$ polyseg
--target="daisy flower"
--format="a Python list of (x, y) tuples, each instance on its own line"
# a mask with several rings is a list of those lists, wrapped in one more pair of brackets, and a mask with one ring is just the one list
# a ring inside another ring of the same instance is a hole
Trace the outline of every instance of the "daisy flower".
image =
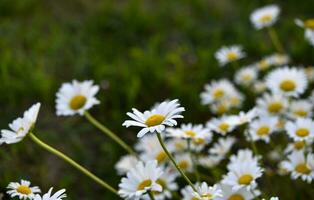
[(67, 195), (65, 193), (66, 190), (64, 189), (62, 189), (58, 191), (54, 194), (53, 195), (51, 194), (53, 189), (54, 188), (50, 188), (48, 192), (42, 196), (41, 196), (38, 194), (36, 194), (35, 198), (34, 196), (34, 200), (62, 200), (62, 199), (67, 197)]
[(12, 182), (7, 186), (8, 192), (7, 190), (7, 194), (9, 194), (11, 198), (17, 197), (20, 199), (26, 200), (27, 199), (33, 199), (36, 193), (40, 193), (40, 190), (38, 186), (32, 186), (34, 187), (29, 186), (32, 184), (30, 182), (25, 180), (21, 180), (21, 182)]
[(208, 186), (206, 182), (202, 182), (201, 185), (197, 186), (196, 189), (197, 190), (195, 193), (195, 190), (192, 194), (195, 200), (207, 200), (216, 199), (218, 197), (222, 197), (221, 191), (218, 187), (217, 185), (209, 186)]
[(255, 180), (262, 176), (262, 174), (263, 170), (254, 162), (237, 162), (237, 164), (232, 165), (232, 169), (229, 169), (229, 172), (223, 178), (222, 183), (231, 186), (233, 191), (234, 191), (238, 190), (242, 188), (246, 188), (247, 190), (251, 190), (256, 188), (257, 184)]
[(277, 20), (280, 13), (280, 8), (276, 5), (268, 5), (261, 8), (254, 10), (250, 16), (251, 23), (253, 24), (256, 29), (261, 29), (265, 27), (269, 27), (273, 25)]
[(35, 125), (41, 104), (40, 103), (36, 103), (27, 110), (24, 113), (23, 117), (18, 118), (16, 119), (11, 123), (9, 125), (10, 130), (5, 129), (1, 130), (1, 133), (0, 144), (4, 143), (9, 144), (20, 142), (29, 132), (31, 132)]
[(148, 161), (144, 163), (140, 161), (127, 173), (127, 177), (122, 178), (120, 183), (119, 185), (119, 189), (118, 193), (122, 198), (131, 199), (140, 199), (143, 195), (149, 191), (154, 191), (161, 192), (162, 190), (162, 186), (157, 183), (157, 181), (161, 176), (163, 172), (161, 168), (157, 166), (157, 161)]
[(247, 66), (249, 67), (245, 67), (238, 70), (235, 75), (235, 82), (240, 85), (248, 86), (252, 83), (256, 81), (257, 77), (257, 69), (253, 66)]
[(192, 172), (193, 170), (193, 165), (190, 154), (186, 153), (181, 154), (175, 155), (175, 159), (177, 164), (181, 170), (189, 172)]
[(297, 25), (303, 28), (305, 28), (305, 37), (309, 42), (310, 44), (314, 46), (314, 19), (308, 19), (304, 21), (300, 20), (301, 19), (296, 19), (295, 22)]
[(156, 132), (160, 133), (165, 130), (166, 125), (167, 126), (173, 126), (177, 124), (176, 120), (174, 119), (179, 118), (184, 118), (181, 114), (181, 112), (185, 111), (184, 107), (180, 107), (180, 104), (179, 104), (177, 99), (170, 101), (165, 101), (156, 106), (152, 110), (148, 110), (143, 113), (134, 108), (132, 109), (133, 113), (129, 112), (126, 114), (133, 120), (126, 120), (122, 125), (127, 127), (134, 126), (138, 126), (143, 128), (138, 132), (137, 137), (141, 137), (145, 135), (146, 133), (150, 132), (152, 133), (156, 131)]
[(252, 194), (252, 192), (247, 190), (244, 188), (238, 189), (240, 190), (233, 191), (231, 186), (229, 185), (223, 184), (219, 184), (219, 188), (221, 189), (222, 193), (222, 197), (217, 197), (216, 200), (252, 200), (256, 197)]
[(118, 162), (116, 163), (115, 168), (117, 171), (119, 175), (123, 175), (125, 174), (138, 163), (138, 159), (133, 155), (124, 155), (126, 156), (122, 156)]
[(314, 66), (308, 66), (303, 68), (305, 69), (304, 70), (306, 75), (309, 82), (313, 82), (314, 80)]
[(235, 142), (235, 138), (233, 137), (227, 137), (225, 138), (219, 138), (217, 142), (209, 149), (209, 153), (213, 155), (215, 155), (224, 158), (231, 149), (233, 145)]
[(83, 115), (85, 111), (89, 110), (91, 108), (95, 105), (100, 103), (98, 99), (97, 100), (95, 96), (99, 90), (99, 86), (97, 85), (93, 85), (93, 81), (89, 80), (80, 82), (76, 80), (73, 80), (72, 83), (63, 83), (61, 87), (57, 93), (56, 94), (56, 114), (59, 116), (69, 116), (77, 114), (82, 115)]
[(258, 165), (260, 158), (259, 156), (254, 156), (253, 152), (251, 150), (247, 149), (242, 149), (238, 151), (236, 155), (232, 155), (230, 158), (230, 161), (227, 167), (229, 170), (233, 170), (235, 168), (240, 164), (245, 163), (252, 163), (256, 165)]
[(286, 65), (290, 62), (290, 58), (289, 55), (279, 53), (275, 53), (269, 56), (268, 57), (268, 58), (272, 64), (272, 65), (277, 66), (281, 66)]
[(307, 87), (307, 79), (306, 75), (303, 70), (295, 68), (283, 67), (284, 68), (279, 68), (273, 71), (267, 75), (266, 80), (266, 84), (269, 90), (270, 90), (275, 94), (281, 94), (285, 96), (290, 96), (297, 97), (303, 93)]
[(254, 108), (252, 109), (247, 112), (242, 111), (237, 115), (231, 115), (228, 117), (230, 121), (230, 124), (233, 124), (235, 126), (241, 125), (246, 123), (250, 123), (255, 117), (256, 119), (258, 112), (257, 114), (257, 110), (258, 109)]
[(258, 94), (262, 93), (266, 91), (267, 87), (264, 81), (255, 81), (253, 84), (253, 92), (257, 93)]
[(167, 128), (166, 131), (168, 133), (167, 136), (169, 137), (173, 137), (189, 139), (198, 139), (211, 138), (212, 136), (210, 132), (207, 128), (200, 124), (194, 125), (191, 123), (187, 124), (182, 124), (180, 128)]
[[(193, 195), (194, 193), (194, 191), (190, 185), (189, 185), (185, 186), (185, 187), (180, 190), (182, 191), (180, 191), (183, 197), (182, 200), (195, 200)], [(195, 187), (198, 187), (199, 185), (199, 183), (194, 184)]]
[(298, 141), (312, 139), (314, 136), (314, 123), (311, 119), (307, 118), (299, 118), (294, 122), (290, 122), (292, 121), (287, 122), (285, 126), (285, 129), (288, 134), (294, 141)]
[(299, 117), (308, 118), (308, 117), (312, 117), (313, 104), (310, 101), (306, 100), (297, 100), (292, 102), (291, 101), (289, 108), (289, 116), (290, 116), (295, 119)]
[(212, 168), (219, 164), (224, 158), (219, 155), (208, 155), (204, 156), (200, 156), (198, 159), (199, 164), (204, 167), (207, 168)]
[(270, 134), (272, 134), (275, 130), (276, 132), (276, 128), (278, 121), (279, 120), (275, 117), (261, 117), (259, 118), (254, 120), (249, 124), (249, 128), (248, 132), (250, 135), (250, 139), (251, 137), (253, 141), (262, 140), (263, 140), (268, 143), (270, 139)]
[(305, 152), (299, 151), (295, 152), (293, 152), (289, 155), (288, 156), (288, 160), (283, 162), (283, 165), (287, 170), (291, 172), (291, 177), (294, 179), (296, 179), (300, 177), (303, 181), (308, 181), (306, 182), (311, 183), (313, 178), (314, 178), (314, 155), (310, 153), (305, 156), (304, 153)]
[(220, 66), (223, 66), (227, 64), (243, 58), (246, 56), (245, 52), (243, 52), (243, 50), (242, 46), (238, 45), (234, 45), (230, 46), (224, 46), (221, 48), (215, 53), (215, 57), (218, 61)]
[(168, 146), (167, 147), (168, 150), (172, 152), (181, 153), (187, 150), (188, 149), (188, 145), (185, 139), (177, 138), (172, 138), (172, 139), (167, 141)]
[(301, 140), (293, 142), (288, 144), (284, 151), (285, 154), (289, 154), (296, 151), (308, 152), (310, 149), (313, 142), (313, 139), (310, 139), (306, 140)]
[(213, 130), (218, 133), (222, 135), (226, 135), (228, 133), (233, 131), (235, 127), (235, 125), (231, 123), (229, 116), (223, 116), (219, 118), (214, 118), (207, 122), (206, 125), (209, 129)]
[(281, 95), (277, 94), (273, 94), (265, 93), (262, 97), (257, 99), (257, 107), (259, 114), (264, 115), (276, 115), (284, 113), (287, 109), (289, 104), (287, 99)]

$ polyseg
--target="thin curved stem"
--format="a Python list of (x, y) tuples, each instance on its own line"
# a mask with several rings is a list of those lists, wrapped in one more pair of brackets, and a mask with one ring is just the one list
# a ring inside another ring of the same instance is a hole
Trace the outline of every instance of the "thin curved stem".
[(149, 191), (147, 192), (151, 200), (155, 200), (154, 196), (152, 191)]
[(160, 144), (162, 147), (164, 151), (167, 155), (168, 157), (179, 172), (181, 175), (187, 182), (192, 188), (196, 193), (197, 191), (195, 187), (188, 177), (185, 174), (180, 168), (177, 164), (173, 157), (167, 149), (164, 143), (162, 137), (161, 139), (161, 134), (157, 132), (156, 134)]
[(268, 33), (271, 39), (273, 44), (277, 50), (278, 51), (281, 53), (284, 53), (284, 49), (280, 41), (276, 32), (272, 27), (268, 27), (268, 29), (267, 27)]
[(89, 112), (85, 111), (84, 115), (88, 121), (100, 130), (105, 134), (108, 136), (117, 143), (129, 153), (135, 155), (137, 155), (136, 154), (129, 145), (128, 145), (123, 141), (114, 133), (109, 129), (94, 118)]
[(53, 154), (62, 159), (87, 176), (106, 189), (115, 194), (118, 195), (117, 190), (101, 179), (99, 178), (88, 170), (61, 152), (50, 146), (42, 141), (38, 138), (32, 133), (29, 133), (29, 135), (33, 142), (34, 142), (41, 147)]

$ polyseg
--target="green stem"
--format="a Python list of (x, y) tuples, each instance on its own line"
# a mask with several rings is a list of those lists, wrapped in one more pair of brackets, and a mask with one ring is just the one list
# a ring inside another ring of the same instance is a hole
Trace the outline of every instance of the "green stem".
[(257, 148), (254, 141), (251, 139), (251, 144), (253, 151), (255, 155), (259, 155)]
[(114, 133), (105, 126), (95, 119), (89, 112), (85, 111), (84, 115), (88, 121), (100, 130), (105, 134), (108, 136), (117, 143), (129, 153), (135, 155), (137, 154), (132, 150), (133, 149), (129, 146), (123, 141)]
[(271, 39), (273, 44), (277, 50), (278, 52), (283, 53), (284, 53), (284, 50), (282, 45), (275, 30), (276, 29), (271, 28), (273, 27), (269, 27), (268, 28), (267, 27), (268, 33)]
[(197, 166), (197, 159), (196, 159), (194, 154), (191, 149), (191, 140), (189, 139), (187, 140), (188, 144), (188, 149), (192, 162), (193, 167), (195, 174), (195, 176), (198, 183), (200, 181), (200, 177)]
[(160, 144), (162, 147), (164, 151), (167, 155), (168, 157), (179, 172), (181, 175), (187, 182), (192, 188), (196, 193), (197, 191), (195, 187), (190, 180), (180, 168), (175, 161), (173, 157), (167, 149), (161, 137), (161, 134), (157, 132), (156, 134)]
[(153, 191), (149, 191), (147, 192), (151, 200), (155, 200), (154, 196), (152, 192)]
[(61, 152), (55, 149), (42, 141), (38, 138), (32, 133), (29, 133), (31, 140), (46, 150), (62, 159), (72, 166), (77, 169), (84, 174), (89, 177), (97, 183), (111, 192), (117, 195), (118, 195), (117, 190), (105, 182), (89, 171), (85, 168), (80, 165), (76, 162)]

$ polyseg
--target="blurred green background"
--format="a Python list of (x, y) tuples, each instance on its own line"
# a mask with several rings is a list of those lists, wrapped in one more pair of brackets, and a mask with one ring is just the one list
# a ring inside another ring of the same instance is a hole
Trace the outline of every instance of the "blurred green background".
[[(269, 3), (278, 3), (282, 9), (281, 17), (275, 27), (286, 49), (293, 59), (293, 64), (314, 64), (314, 50), (304, 41), (303, 30), (294, 25), (293, 19), (297, 17), (304, 18), (313, 17), (314, 1), (307, 0), (301, 1), (290, 0), (280, 1), (226, 0), (128, 0), (44, 0), (0, 0), (0, 99), (1, 109), (0, 128), (7, 128), (7, 124), (17, 117), (32, 104), (38, 101), (43, 103), (36, 129), (37, 135), (48, 143), (64, 152), (104, 179), (117, 185), (119, 180), (113, 167), (117, 160), (125, 152), (119, 147), (80, 117), (56, 117), (54, 108), (55, 94), (62, 83), (75, 79), (82, 80), (91, 79), (102, 87), (97, 97), (102, 101), (100, 105), (94, 107), (91, 111), (98, 119), (120, 135), (130, 144), (136, 141), (135, 133), (120, 126), (126, 118), (125, 113), (133, 107), (144, 109), (149, 107), (157, 101), (161, 101), (167, 98), (179, 98), (187, 110), (184, 121), (204, 122), (211, 117), (206, 107), (200, 105), (199, 94), (206, 82), (221, 77), (232, 77), (232, 72), (228, 68), (220, 69), (213, 55), (221, 45), (234, 44), (242, 44), (249, 57), (240, 64), (249, 64), (275, 51), (265, 31), (254, 31), (249, 21), (249, 15), (253, 9)], [(22, 142), (12, 145), (2, 145), (0, 151), (0, 187), (2, 192), (10, 181), (17, 181), (22, 178), (30, 180), (46, 192), (51, 185), (58, 189), (67, 187), (68, 199), (115, 199), (111, 195), (56, 157), (44, 151), (27, 139)], [(292, 183), (288, 177), (276, 177), (272, 182), (271, 187), (264, 188), (269, 194), (276, 194), (285, 199), (295, 199), (302, 193), (309, 199), (314, 199), (311, 186), (301, 182)], [(298, 191), (287, 192), (291, 188), (297, 187)]]

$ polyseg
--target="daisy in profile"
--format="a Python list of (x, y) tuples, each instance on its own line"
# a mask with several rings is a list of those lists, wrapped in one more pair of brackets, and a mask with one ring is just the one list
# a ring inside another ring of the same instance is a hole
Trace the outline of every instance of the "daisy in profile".
[(170, 152), (182, 153), (183, 152), (187, 150), (188, 149), (188, 145), (185, 139), (178, 138), (174, 138), (172, 139), (167, 141), (167, 147)]
[(161, 176), (163, 172), (161, 168), (157, 166), (157, 161), (148, 161), (144, 163), (140, 161), (127, 173), (127, 177), (122, 178), (120, 183), (119, 185), (119, 189), (118, 193), (122, 198), (131, 199), (139, 199), (145, 194), (149, 191), (155, 191), (160, 192), (162, 191), (162, 187), (161, 185), (157, 183), (157, 181)]
[(312, 144), (313, 143), (313, 139), (309, 139), (307, 140), (301, 140), (290, 143), (288, 143), (288, 144), (284, 151), (285, 154), (289, 154), (293, 152), (300, 151), (305, 152), (309, 152)]
[(222, 197), (221, 190), (217, 185), (209, 186), (208, 186), (206, 182), (203, 182), (198, 186), (196, 188), (197, 191), (194, 191), (192, 194), (195, 200), (209, 200), (216, 199), (218, 197)]
[(242, 111), (237, 115), (230, 115), (228, 118), (230, 122), (230, 124), (234, 124), (232, 125), (237, 126), (247, 123), (250, 123), (255, 117), (256, 119), (258, 112), (257, 114), (257, 110), (258, 109), (254, 108), (252, 109), (247, 112)]
[(235, 127), (235, 125), (231, 123), (231, 122), (228, 116), (223, 116), (219, 118), (214, 118), (207, 122), (206, 125), (208, 128), (222, 135), (226, 135), (228, 133), (233, 131)]
[(307, 79), (306, 75), (303, 70), (295, 68), (283, 67), (284, 68), (279, 68), (269, 73), (266, 78), (266, 84), (269, 90), (270, 90), (275, 94), (281, 94), (285, 96), (290, 96), (297, 97), (303, 93), (307, 87)]
[(53, 188), (50, 188), (48, 192), (42, 196), (41, 196), (38, 194), (36, 194), (35, 198), (34, 196), (34, 200), (62, 200), (62, 199), (67, 197), (67, 195), (65, 193), (66, 190), (64, 189), (62, 189), (58, 191), (52, 195), (52, 192)]
[(253, 141), (262, 140), (263, 140), (268, 143), (270, 139), (270, 136), (275, 130), (276, 132), (278, 120), (276, 117), (261, 117), (259, 118), (254, 120), (249, 124), (249, 128), (248, 132)]
[(57, 99), (56, 100), (56, 114), (59, 116), (69, 116), (77, 114), (82, 115), (83, 115), (85, 111), (89, 110), (91, 108), (95, 105), (100, 103), (98, 99), (95, 96), (99, 90), (99, 86), (97, 85), (93, 85), (93, 81), (89, 80), (90, 81), (83, 81), (81, 82), (74, 80), (70, 83), (63, 83), (56, 95)]
[(238, 45), (233, 45), (231, 46), (224, 46), (221, 48), (215, 53), (215, 57), (218, 61), (220, 66), (223, 66), (229, 63), (236, 61), (245, 57), (246, 55), (244, 51), (243, 53), (243, 49), (242, 46)]
[(276, 66), (280, 66), (287, 65), (290, 61), (290, 57), (288, 55), (280, 53), (275, 53), (271, 55), (268, 58), (272, 64), (272, 65)]
[(294, 179), (296, 179), (300, 177), (303, 181), (308, 181), (306, 182), (311, 183), (313, 178), (314, 178), (314, 155), (310, 153), (305, 156), (303, 151), (296, 151), (296, 152), (292, 152), (289, 156), (288, 154), (288, 160), (283, 162), (283, 166), (290, 172), (291, 172), (291, 177)]
[(300, 141), (304, 140), (313, 139), (314, 135), (314, 121), (308, 118), (299, 118), (294, 122), (290, 122), (292, 121), (287, 122), (285, 126), (285, 129), (289, 136), (291, 138), (295, 141)]
[(264, 115), (268, 115), (273, 116), (273, 115), (277, 116), (277, 115), (285, 113), (287, 109), (289, 104), (287, 98), (286, 98), (281, 95), (277, 94), (273, 94), (265, 93), (262, 97), (257, 99), (257, 107), (259, 114)]
[(221, 197), (217, 197), (216, 200), (252, 200), (256, 197), (252, 194), (252, 192), (247, 190), (244, 188), (238, 189), (240, 190), (233, 191), (231, 186), (229, 185), (223, 184), (219, 184), (219, 188), (220, 188), (222, 192), (222, 196)]
[(230, 161), (227, 167), (229, 170), (233, 170), (235, 168), (240, 164), (245, 163), (251, 163), (256, 165), (257, 167), (259, 162), (260, 158), (259, 156), (254, 156), (253, 152), (251, 150), (247, 149), (242, 149), (238, 151), (236, 155), (232, 155), (230, 158)]
[(138, 159), (133, 155), (124, 155), (126, 156), (122, 156), (118, 162), (116, 163), (115, 168), (117, 171), (119, 175), (123, 175), (125, 174), (138, 163)]
[(232, 165), (231, 170), (229, 166), (229, 171), (223, 178), (222, 183), (231, 186), (233, 191), (236, 191), (242, 188), (246, 188), (247, 190), (251, 190), (256, 188), (257, 184), (256, 179), (260, 178), (262, 175), (263, 170), (254, 162), (237, 162), (236, 164), (230, 165), (231, 167)]
[(250, 16), (250, 19), (252, 23), (256, 29), (261, 29), (265, 27), (269, 27), (273, 25), (277, 20), (280, 13), (280, 8), (276, 5), (268, 5), (261, 8), (259, 8), (253, 11)]
[(155, 106), (152, 110), (148, 110), (143, 113), (134, 108), (132, 109), (133, 113), (129, 112), (126, 114), (133, 120), (126, 120), (122, 125), (127, 127), (134, 126), (138, 126), (143, 128), (138, 132), (137, 137), (141, 137), (145, 135), (145, 134), (149, 132), (154, 133), (155, 131), (159, 133), (160, 133), (165, 130), (166, 125), (167, 126), (173, 126), (177, 124), (176, 120), (175, 119), (184, 117), (181, 114), (181, 112), (185, 111), (184, 107), (181, 107), (177, 99), (170, 101), (165, 101)]
[(9, 125), (10, 130), (5, 129), (1, 130), (1, 133), (0, 144), (4, 143), (9, 144), (20, 142), (29, 132), (31, 132), (35, 125), (41, 104), (40, 103), (36, 103), (27, 110), (24, 113), (23, 117), (18, 118), (16, 119), (11, 123)]
[(295, 100), (290, 103), (289, 110), (289, 116), (295, 119), (300, 117), (307, 118), (312, 117), (313, 104), (310, 101), (306, 100)]
[(174, 137), (188, 139), (198, 139), (210, 138), (210, 140), (212, 136), (210, 130), (202, 125), (203, 124), (197, 124), (193, 125), (192, 123), (187, 123), (189, 124), (182, 124), (180, 128), (167, 128), (166, 130), (168, 134), (166, 135), (169, 137)]
[(36, 193), (40, 193), (41, 192), (38, 186), (32, 186), (34, 187), (29, 186), (32, 184), (30, 182), (25, 180), (21, 180), (21, 182), (12, 182), (7, 186), (8, 192), (7, 190), (7, 194), (9, 194), (11, 198), (17, 197), (20, 199), (26, 200), (27, 199), (33, 199)]
[(244, 67), (238, 70), (235, 75), (235, 82), (240, 85), (248, 86), (254, 82), (256, 81), (257, 77), (257, 68), (256, 70), (255, 66), (246, 66), (248, 67)]
[(295, 22), (297, 25), (305, 29), (305, 37), (309, 42), (310, 44), (314, 46), (314, 19), (308, 19), (304, 21), (300, 20), (301, 19), (296, 19)]

